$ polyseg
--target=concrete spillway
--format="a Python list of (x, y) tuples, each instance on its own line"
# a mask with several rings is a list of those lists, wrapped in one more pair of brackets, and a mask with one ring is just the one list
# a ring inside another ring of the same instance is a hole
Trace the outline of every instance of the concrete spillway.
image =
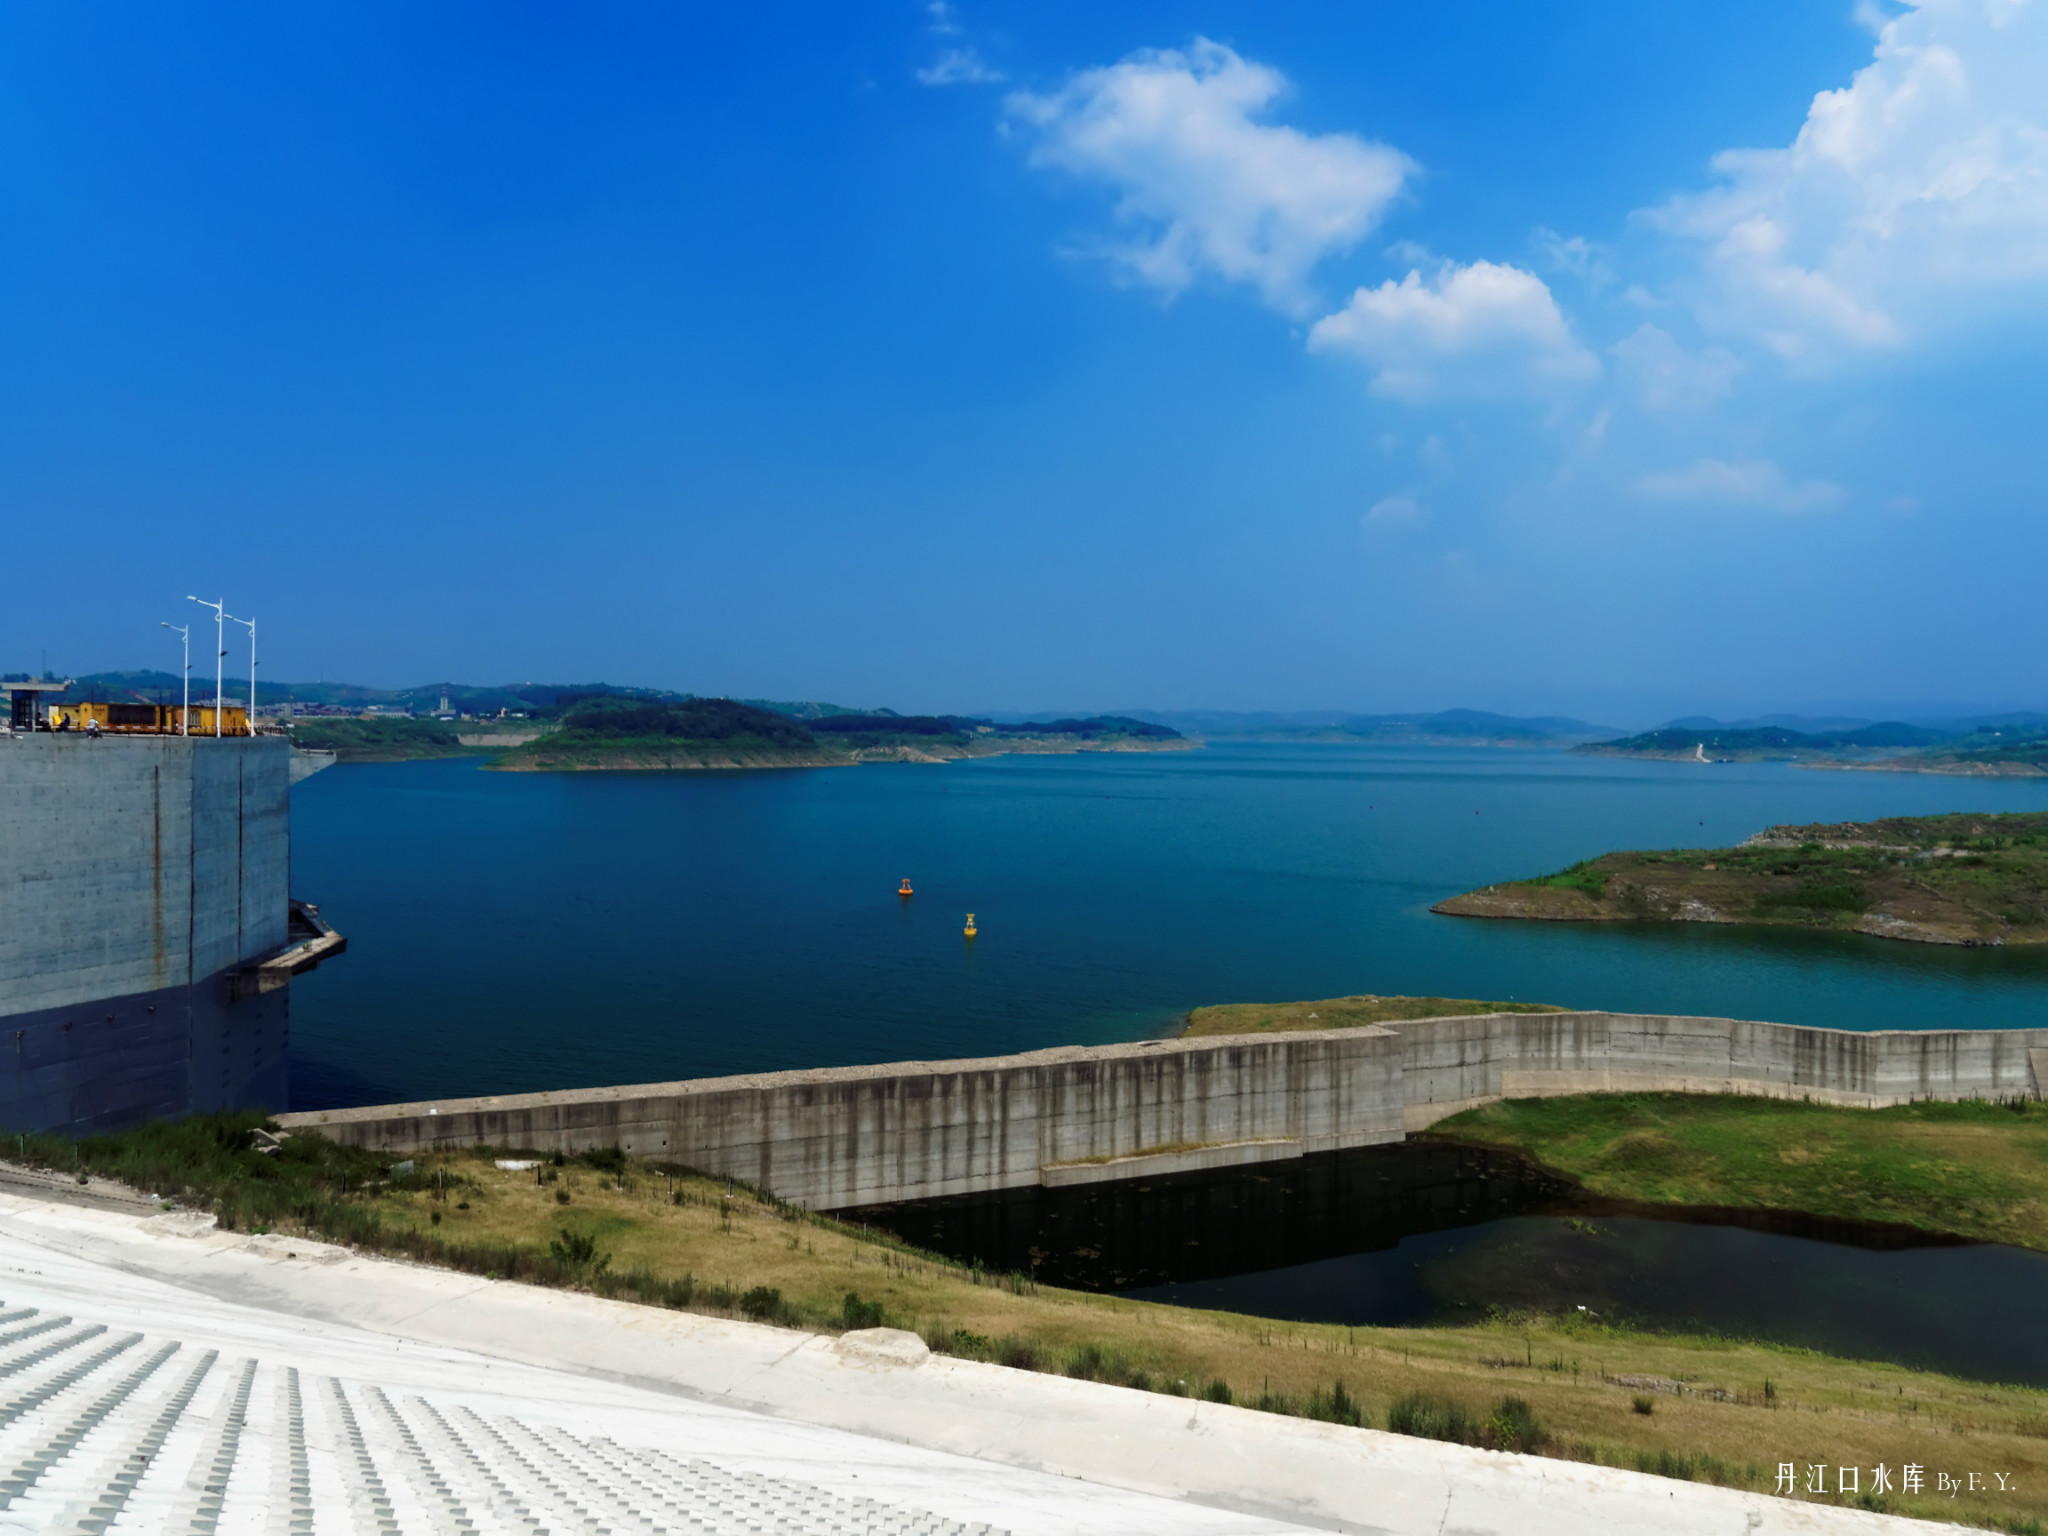
[(1068, 1184), (1238, 1165), (1389, 1142), (1467, 1108), (1501, 1098), (1606, 1091), (1745, 1092), (1872, 1108), (1917, 1098), (2040, 1097), (2048, 1071), (2048, 1030), (1855, 1033), (1740, 1020), (1583, 1013), (1479, 1015), (1324, 1032), (1207, 1038), (1043, 1051), (1008, 1057), (884, 1065), (322, 1111), (280, 1116), (283, 1124), (355, 1145), (405, 1152), (487, 1145), (571, 1152), (618, 1146), (628, 1154), (728, 1174), (819, 1210), (1043, 1184)]

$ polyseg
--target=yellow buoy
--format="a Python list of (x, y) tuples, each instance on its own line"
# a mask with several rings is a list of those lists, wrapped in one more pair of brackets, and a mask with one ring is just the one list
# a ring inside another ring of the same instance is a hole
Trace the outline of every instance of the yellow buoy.
[(977, 931), (974, 914), (968, 913), (963, 934), (970, 939), (976, 937)]
[(913, 888), (910, 880), (906, 877), (901, 882), (898, 893), (902, 897), (909, 897), (913, 895)]

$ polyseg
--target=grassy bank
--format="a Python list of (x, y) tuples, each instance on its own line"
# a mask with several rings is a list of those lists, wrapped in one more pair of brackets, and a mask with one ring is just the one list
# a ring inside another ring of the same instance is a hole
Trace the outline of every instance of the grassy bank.
[(1447, 915), (1577, 921), (1666, 921), (1762, 924), (1849, 929), (1874, 936), (1953, 944), (2048, 944), (2048, 812), (1888, 818), (1876, 822), (1772, 827), (1737, 848), (1608, 853), (1544, 878), (1498, 884), (1446, 900), (1431, 909)]
[(1161, 1392), (1771, 1491), (1779, 1462), (1935, 1467), (2007, 1476), (2017, 1492), (1881, 1500), (1888, 1509), (2035, 1533), (2048, 1518), (2048, 1395), (1748, 1342), (1627, 1332), (1581, 1316), (1500, 1316), (1479, 1327), (1401, 1330), (1285, 1324), (1040, 1287), (1025, 1276), (987, 1274), (914, 1251), (876, 1232), (804, 1213), (720, 1180), (627, 1163), (615, 1153), (500, 1171), (488, 1150), (418, 1159), (402, 1174), (383, 1157), (300, 1136), (269, 1157), (250, 1149), (251, 1116), (195, 1121), (82, 1143), (30, 1137), (29, 1154), (51, 1166), (83, 1168), (216, 1210), (231, 1228), (287, 1230), (529, 1283), (579, 1287), (620, 1299), (822, 1330), (883, 1323), (918, 1330), (936, 1350)]
[(1654, 1203), (1788, 1210), (1835, 1218), (1894, 1223), (2048, 1251), (2048, 1105), (2028, 1100), (2008, 1104), (1923, 1102), (1880, 1110), (1842, 1109), (1800, 1101), (1725, 1095), (1593, 1095), (1495, 1103), (1440, 1122), (1430, 1136), (1518, 1148), (1544, 1165), (1571, 1174), (1596, 1193)]
[(1430, 997), (1360, 995), (1304, 1002), (1215, 1005), (1192, 1010), (1182, 1035), (1195, 1036), (1330, 1029), (1435, 1017), (1466, 1016), (1498, 1012), (1532, 1013), (1565, 1011), (1551, 1005)]

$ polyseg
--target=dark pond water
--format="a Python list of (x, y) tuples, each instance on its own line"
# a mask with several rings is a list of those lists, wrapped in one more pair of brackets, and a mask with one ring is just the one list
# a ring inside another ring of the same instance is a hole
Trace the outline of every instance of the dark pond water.
[(1582, 1307), (1608, 1322), (1774, 1340), (1851, 1358), (1886, 1360), (1982, 1379), (2048, 1386), (2048, 1330), (2041, 1323), (2048, 1255), (1998, 1245), (1961, 1243), (1906, 1231), (1762, 1213), (1649, 1211), (1590, 1199), (1509, 1154), (1425, 1142), (1304, 1158), (1297, 1163), (1056, 1190), (1039, 1188), (874, 1207), (853, 1213), (934, 1252), (1074, 1288), (1287, 1320), (1390, 1327), (1475, 1321), (1493, 1310), (1559, 1313)]
[[(1402, 992), (1762, 1018), (1851, 1029), (2031, 1026), (2048, 1016), (2048, 952), (1919, 946), (1847, 934), (1764, 929), (1501, 923), (1432, 916), (1429, 904), (1473, 886), (1549, 870), (1612, 848), (1726, 844), (1773, 822), (2048, 806), (2048, 779), (1972, 780), (1741, 764), (1705, 769), (1549, 753), (1304, 744), (1226, 744), (1183, 753), (994, 758), (956, 764), (730, 774), (500, 774), (469, 761), (336, 767), (293, 790), (293, 894), (315, 901), (349, 938), (348, 954), (292, 985), (294, 1108), (532, 1090), (816, 1066), (985, 1054), (1144, 1037), (1201, 1003)], [(960, 933), (966, 911), (980, 918), (972, 948)], [(918, 891), (907, 905), (893, 893), (906, 875)]]

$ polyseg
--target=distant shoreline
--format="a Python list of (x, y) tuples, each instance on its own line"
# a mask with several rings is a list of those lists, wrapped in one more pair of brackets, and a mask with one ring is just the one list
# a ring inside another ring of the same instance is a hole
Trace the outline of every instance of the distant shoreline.
[(714, 751), (696, 747), (609, 749), (602, 747), (573, 748), (553, 761), (537, 751), (520, 761), (509, 761), (513, 754), (483, 764), (488, 770), (508, 772), (726, 772), (777, 769), (854, 767), (876, 763), (938, 764), (1006, 755), (1066, 755), (1190, 750), (1204, 744), (1196, 741), (1087, 741), (1076, 738), (1069, 742), (1057, 740), (1010, 740), (984, 749), (892, 747), (858, 749), (842, 753), (777, 753), (762, 751)]

